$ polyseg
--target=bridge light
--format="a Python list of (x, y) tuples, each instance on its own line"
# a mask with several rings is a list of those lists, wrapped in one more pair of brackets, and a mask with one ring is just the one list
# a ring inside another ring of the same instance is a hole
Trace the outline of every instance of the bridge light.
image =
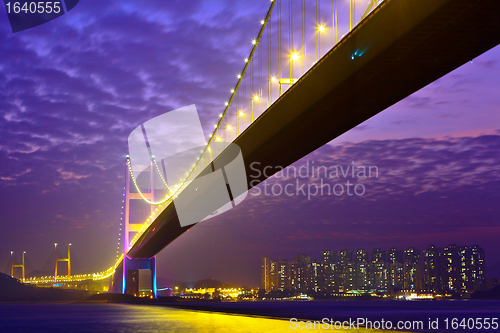
[(241, 110), (239, 113), (239, 117), (240, 115), (241, 117), (245, 115), (244, 114)]
[(216, 139), (216, 141), (221, 141), (221, 138), (218, 136)]
[(258, 101), (259, 100), (259, 96), (257, 95), (256, 95), (253, 97), (254, 101)]
[(296, 60), (300, 57), (299, 56), (297, 52), (292, 52), (290, 56), (290, 57), (292, 60)]
[(261, 25), (264, 25), (265, 21), (263, 20), (261, 20)]
[(233, 89), (232, 88), (230, 92), (233, 93), (234, 93), (235, 90)]
[(227, 127), (228, 131), (229, 130), (231, 129), (231, 125), (228, 124)]
[(271, 77), (271, 81), (274, 82), (276, 81), (276, 77), (272, 76), (274, 77)]
[(256, 44), (256, 40), (252, 40), (252, 44), (255, 45)]
[(324, 25), (319, 25), (318, 30), (321, 32), (323, 32), (325, 29)]
[(241, 78), (241, 75), (239, 74), (238, 73), (237, 78)]
[(247, 62), (248, 62), (248, 58), (245, 58), (244, 61)]

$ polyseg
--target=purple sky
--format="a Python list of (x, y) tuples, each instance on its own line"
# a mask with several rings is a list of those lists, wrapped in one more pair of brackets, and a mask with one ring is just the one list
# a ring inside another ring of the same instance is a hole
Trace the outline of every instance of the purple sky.
[[(26, 251), (35, 268), (41, 269), (53, 249), (53, 243), (71, 243), (81, 266), (86, 272), (106, 269), (115, 261), (128, 134), (146, 120), (182, 106), (196, 104), (207, 133), (223, 106), (247, 55), (270, 1), (96, 1), (83, 1), (69, 13), (51, 22), (20, 33), (12, 34), (4, 9), (0, 10), (0, 194), (1, 201), (0, 270), (8, 263), (10, 251)], [(309, 161), (319, 165), (371, 165), (379, 167), (379, 177), (360, 181), (366, 186), (366, 196), (315, 197), (310, 200), (303, 196), (250, 196), (236, 208), (221, 216), (199, 224), (158, 255), (160, 277), (176, 280), (194, 280), (211, 277), (231, 283), (259, 285), (261, 255), (290, 259), (303, 252), (319, 259), (322, 249), (400, 247), (456, 244), (465, 245), (480, 244), (486, 249), (489, 263), (500, 262), (499, 254), (500, 116), (500, 50), (498, 46), (421, 90), (297, 162), (297, 167)], [(295, 180), (271, 179), (268, 184), (283, 184)], [(315, 179), (300, 179), (306, 184)]]

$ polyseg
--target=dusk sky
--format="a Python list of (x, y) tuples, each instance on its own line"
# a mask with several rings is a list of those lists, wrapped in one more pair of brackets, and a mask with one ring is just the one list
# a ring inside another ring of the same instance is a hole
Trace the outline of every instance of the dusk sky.
[[(70, 242), (83, 272), (103, 271), (115, 263), (123, 190), (128, 136), (132, 130), (149, 119), (180, 107), (196, 104), (207, 136), (221, 112), (252, 45), (270, 2), (266, 0), (213, 1), (191, 0), (155, 1), (112, 1), (82, 0), (72, 11), (46, 24), (13, 34), (5, 10), (0, 9), (0, 193), (1, 202), (0, 270), (4, 270), (14, 250), (18, 261), (23, 250), (36, 269), (41, 269), (53, 251), (55, 241), (63, 246)], [(214, 278), (229, 283), (254, 286), (260, 285), (260, 258), (265, 255), (275, 259), (292, 259), (299, 252), (320, 260), (322, 250), (418, 247), (421, 251), (431, 244), (481, 245), (486, 251), (487, 269), (500, 261), (500, 93), (500, 50), (498, 46), (396, 104), (297, 162), (295, 167), (310, 163), (327, 166), (378, 166), (378, 177), (357, 180), (367, 188), (364, 196), (274, 196), (256, 195), (253, 189), (245, 201), (227, 213), (199, 224), (171, 244), (158, 255), (159, 278), (180, 281)], [(267, 184), (295, 183), (295, 179), (271, 178)], [(310, 176), (299, 180), (304, 184), (319, 181)], [(348, 179), (325, 180), (344, 183)]]

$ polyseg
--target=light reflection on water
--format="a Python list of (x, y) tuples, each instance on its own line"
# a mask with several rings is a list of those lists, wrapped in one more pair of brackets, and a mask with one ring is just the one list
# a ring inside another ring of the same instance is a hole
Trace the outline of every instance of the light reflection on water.
[[(212, 332), (216, 333), (257, 332), (294, 332), (302, 330), (291, 329), (289, 320), (275, 319), (187, 310), (158, 306), (110, 304), (0, 304), (0, 332), (132, 332), (136, 333), (145, 332)], [(338, 332), (345, 332), (345, 330), (334, 330)], [(380, 333), (388, 331), (376, 330)], [(372, 330), (362, 330), (367, 333)]]

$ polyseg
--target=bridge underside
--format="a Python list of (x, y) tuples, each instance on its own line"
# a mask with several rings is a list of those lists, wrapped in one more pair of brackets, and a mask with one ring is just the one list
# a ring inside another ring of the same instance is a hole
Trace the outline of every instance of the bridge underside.
[[(258, 161), (263, 166), (287, 166), (411, 94), (488, 50), (500, 43), (500, 0), (387, 0), (358, 25), (343, 41), (338, 44), (282, 96), (234, 142), (241, 148), (247, 169), (252, 162)], [(173, 204), (170, 204), (158, 217), (128, 253), (129, 258), (151, 258), (190, 227), (181, 227)]]

